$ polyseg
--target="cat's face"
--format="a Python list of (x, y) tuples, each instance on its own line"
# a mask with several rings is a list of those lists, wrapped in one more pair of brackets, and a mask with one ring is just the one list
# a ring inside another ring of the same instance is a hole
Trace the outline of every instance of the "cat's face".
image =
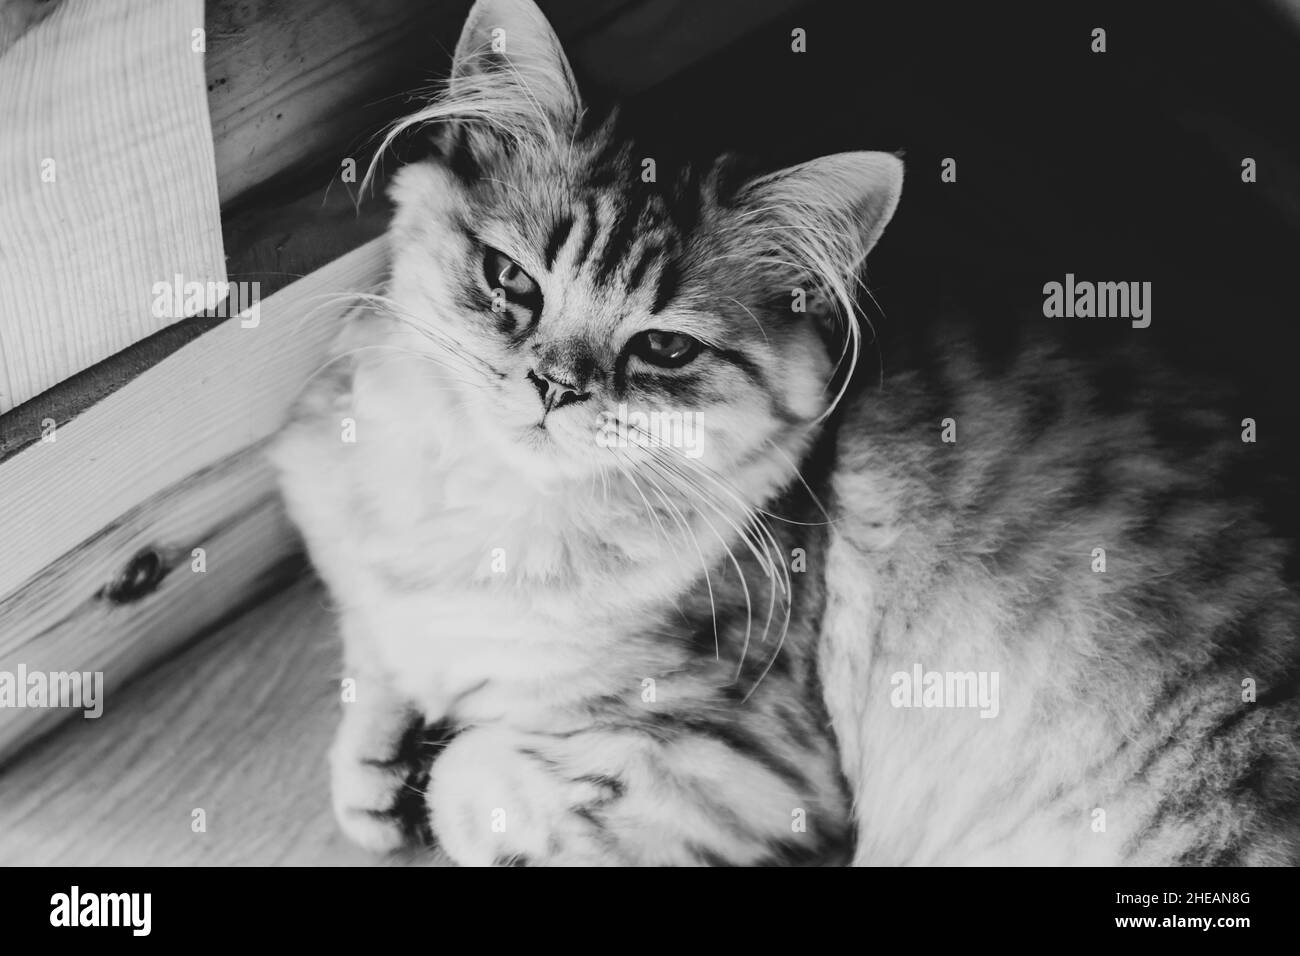
[(858, 264), (891, 213), (901, 173), (896, 159), (878, 154), (843, 154), (747, 183), (726, 159), (687, 167), (668, 163), (624, 138), (614, 122), (586, 119), (571, 74), (551, 30), (529, 0), (495, 0), (477, 5), (462, 37), (448, 94), (420, 119), (446, 119), (444, 159), (407, 166), (396, 179), (391, 298), (404, 321), (421, 328), (432, 374), (452, 398), (448, 403), (509, 461), (538, 475), (591, 475), (609, 468), (655, 477), (711, 469), (725, 474), (744, 459), (794, 449), (835, 396), (831, 383), (840, 348), (826, 343), (827, 297), (848, 289)]
[(617, 467), (649, 457), (721, 466), (760, 447), (784, 428), (816, 419), (830, 399), (831, 360), (808, 314), (792, 311), (791, 290), (756, 281), (745, 267), (747, 225), (717, 198), (726, 176), (717, 168), (664, 185), (641, 182), (637, 158), (614, 147), (611, 159), (601, 159), (608, 133), (575, 140), (572, 156), (540, 152), (480, 159), (479, 178), (463, 180), (442, 164), (406, 168), (395, 191), (400, 207), (393, 291), (406, 312), (438, 330), (428, 345), (448, 363), (445, 378), (477, 428), (529, 467), (570, 472)]

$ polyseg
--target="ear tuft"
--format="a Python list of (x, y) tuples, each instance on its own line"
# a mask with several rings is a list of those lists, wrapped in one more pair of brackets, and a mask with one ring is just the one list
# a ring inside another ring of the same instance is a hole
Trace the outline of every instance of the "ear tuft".
[(841, 239), (847, 260), (855, 270), (879, 239), (894, 213), (901, 194), (904, 164), (893, 153), (861, 151), (825, 156), (760, 177), (746, 186), (742, 193), (751, 204), (759, 204), (770, 211), (779, 219), (798, 218), (802, 225), (831, 230)]
[(453, 60), (450, 88), (452, 98), (486, 90), (515, 96), (535, 110), (545, 113), (549, 121), (576, 122), (582, 111), (582, 104), (571, 68), (557, 36), (544, 15), (533, 0), (477, 0), (469, 14), (457, 45)]
[(894, 155), (881, 152), (850, 152), (826, 156), (759, 177), (740, 189), (735, 202), (740, 211), (740, 230), (751, 250), (747, 257), (752, 267), (785, 280), (811, 284), (810, 293), (827, 306), (831, 315), (823, 317), (841, 326), (845, 337), (841, 360), (848, 358), (848, 370), (835, 401), (843, 396), (861, 349), (860, 311), (857, 304), (862, 264), (894, 214), (901, 193), (904, 164)]
[(584, 109), (571, 68), (548, 21), (532, 0), (478, 0), (470, 11), (453, 58), (452, 73), (445, 87), (417, 110), (396, 121), (386, 131), (362, 183), (363, 192), (372, 182), (382, 156), (399, 137), (411, 130), (426, 130), (453, 171), (464, 180), (477, 177), (477, 157), (495, 152), (502, 143), (559, 148), (570, 141), (574, 126), (581, 120)]

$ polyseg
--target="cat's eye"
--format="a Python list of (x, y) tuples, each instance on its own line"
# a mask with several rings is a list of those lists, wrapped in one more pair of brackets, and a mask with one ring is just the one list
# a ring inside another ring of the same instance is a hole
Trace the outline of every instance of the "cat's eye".
[(633, 354), (651, 364), (667, 368), (675, 368), (683, 366), (693, 360), (702, 351), (702, 343), (690, 336), (683, 333), (658, 330), (650, 330), (639, 334), (631, 340), (630, 349)]
[(490, 288), (503, 290), (507, 300), (533, 307), (541, 293), (538, 284), (510, 256), (488, 246), (485, 250), (483, 266), (485, 280)]

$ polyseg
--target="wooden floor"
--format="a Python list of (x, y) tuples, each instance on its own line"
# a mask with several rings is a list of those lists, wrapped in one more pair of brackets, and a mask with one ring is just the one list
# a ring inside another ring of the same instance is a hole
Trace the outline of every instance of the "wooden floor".
[[(320, 865), (437, 864), (430, 853), (399, 858), (377, 858), (349, 844), (336, 829), (329, 807), (325, 754), (339, 712), (339, 646), (323, 589), (305, 578), (106, 700), (101, 719), (74, 718), (0, 771), (0, 864), (17, 865)], [(193, 832), (194, 810), (203, 809), (207, 832)]]

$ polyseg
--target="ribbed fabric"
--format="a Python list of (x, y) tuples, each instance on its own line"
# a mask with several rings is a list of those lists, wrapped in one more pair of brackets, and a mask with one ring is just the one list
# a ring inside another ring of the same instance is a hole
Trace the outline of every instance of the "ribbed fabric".
[[(66, 0), (0, 58), (0, 413), (184, 316), (152, 314), (154, 283), (225, 281), (215, 169), (202, 54), (192, 51), (192, 32), (204, 25), (204, 0)], [(46, 160), (53, 160), (54, 182), (41, 181)]]

